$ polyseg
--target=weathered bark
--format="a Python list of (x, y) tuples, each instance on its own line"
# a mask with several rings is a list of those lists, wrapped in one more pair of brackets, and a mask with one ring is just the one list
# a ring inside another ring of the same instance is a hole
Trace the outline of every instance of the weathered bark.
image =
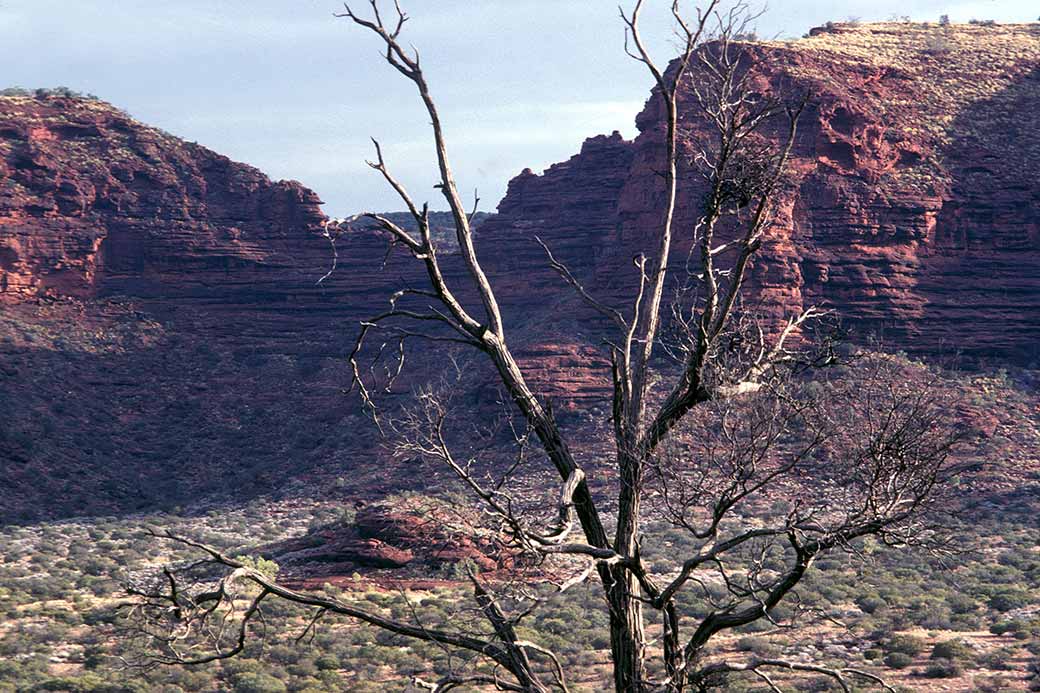
[(607, 599), (610, 610), (611, 654), (615, 691), (630, 691), (636, 693), (649, 690), (645, 662), (646, 658), (645, 625), (643, 619), (642, 605), (638, 600), (639, 588), (631, 571), (615, 569), (611, 571), (614, 582), (608, 589)]
[[(645, 665), (646, 649), (645, 625), (640, 592), (641, 588), (635, 575), (627, 565), (611, 570), (612, 583), (608, 587), (608, 601), (611, 613), (611, 646), (615, 686), (618, 691), (645, 691), (646, 671)], [(641, 460), (628, 449), (622, 448), (618, 454), (618, 467), (620, 471), (619, 512), (614, 548), (619, 555), (638, 557), (638, 532), (641, 507), (640, 498), (640, 476)]]

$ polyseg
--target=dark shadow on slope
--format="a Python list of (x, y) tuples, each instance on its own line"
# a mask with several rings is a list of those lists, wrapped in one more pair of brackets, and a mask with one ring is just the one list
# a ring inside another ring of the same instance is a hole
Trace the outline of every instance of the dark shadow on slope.
[(943, 164), (951, 176), (950, 191), (936, 221), (935, 234), (919, 291), (927, 298), (925, 329), (920, 338), (929, 343), (942, 343), (985, 365), (1010, 360), (1026, 366), (1040, 362), (1040, 66), (1030, 65), (1010, 86), (964, 110), (949, 127), (955, 138), (943, 153)]
[[(298, 332), (288, 328), (276, 342), (237, 341), (213, 327), (214, 316), (185, 307), (163, 324), (137, 309), (140, 304), (63, 302), (5, 307), (0, 322), (0, 523), (18, 523), (93, 515), (111, 515), (172, 509), (209, 498), (245, 501), (262, 494), (297, 492), (345, 476), (352, 488), (378, 484), (380, 450), (370, 422), (344, 390), (348, 379), (343, 357), (348, 333), (338, 321), (328, 318), (328, 329)], [(285, 345), (295, 339), (294, 351)]]

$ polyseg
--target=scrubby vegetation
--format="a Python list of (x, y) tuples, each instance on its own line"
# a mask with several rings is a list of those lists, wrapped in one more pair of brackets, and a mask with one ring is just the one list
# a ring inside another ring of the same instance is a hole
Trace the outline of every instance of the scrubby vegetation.
[[(244, 507), (212, 506), (171, 509), (170, 514), (123, 518), (107, 517), (0, 528), (0, 692), (31, 690), (119, 691), (405, 691), (411, 675), (433, 675), (455, 654), (329, 618), (312, 640), (293, 641), (306, 625), (307, 615), (282, 604), (267, 614), (275, 635), (262, 646), (257, 640), (243, 658), (199, 668), (127, 669), (122, 665), (117, 608), (124, 600), (120, 585), (125, 574), (188, 557), (144, 535), (142, 529), (152, 523), (236, 553), (258, 554), (261, 547), (330, 522), (352, 522), (353, 479), (327, 482), (324, 497), (314, 488), (296, 488), (292, 497), (269, 497)], [(966, 416), (988, 431), (975, 453), (983, 461), (998, 462), (974, 476), (986, 485), (961, 516), (971, 521), (959, 529), (960, 545), (972, 549), (939, 559), (923, 553), (882, 551), (870, 542), (857, 546), (858, 556), (835, 555), (820, 561), (817, 572), (800, 585), (798, 603), (826, 607), (825, 618), (778, 630), (767, 623), (745, 628), (717, 646), (759, 655), (850, 663), (914, 690), (927, 690), (937, 680), (970, 680), (978, 690), (1000, 690), (1001, 680), (1022, 687), (1040, 656), (1040, 525), (1036, 509), (1036, 457), (1035, 372), (964, 373), (949, 382), (967, 393)], [(533, 615), (526, 634), (551, 647), (586, 676), (573, 690), (598, 691), (596, 676), (606, 677), (605, 608), (592, 589)], [(406, 590), (359, 575), (348, 584), (344, 599), (363, 600), (401, 618), (410, 616), (409, 600), (422, 600), (422, 614), (447, 619), (467, 597), (461, 586)], [(124, 343), (164, 338), (159, 326), (137, 325), (131, 331), (14, 331), (10, 348), (30, 339), (51, 349), (59, 338), (85, 353), (119, 351)], [(688, 550), (686, 534), (659, 525), (650, 529), (660, 538), (646, 543), (646, 561), (665, 572)], [(463, 578), (462, 567), (447, 565), (436, 576), (446, 582)], [(50, 445), (55, 439), (28, 428), (29, 437)], [(694, 615), (705, 606), (689, 599), (681, 607)], [(750, 682), (734, 677), (727, 690), (741, 691)], [(3, 421), (5, 427), (30, 424), (17, 416)], [(792, 615), (782, 607), (774, 614), (781, 620)], [(73, 400), (53, 406), (77, 406)]]
[[(0, 605), (0, 691), (185, 691), (280, 692), (408, 690), (411, 676), (434, 675), (459, 654), (344, 621), (328, 620), (312, 636), (296, 642), (310, 615), (284, 603), (273, 604), (267, 615), (273, 634), (263, 643), (258, 637), (243, 657), (196, 668), (162, 667), (146, 670), (127, 668), (120, 658), (129, 654), (120, 635), (121, 580), (127, 573), (189, 558), (187, 553), (146, 536), (141, 529), (153, 524), (196, 536), (226, 551), (257, 556), (259, 547), (334, 521), (351, 521), (338, 504), (281, 500), (260, 502), (244, 508), (195, 508), (178, 514), (71, 521), (0, 529)], [(1022, 501), (997, 513), (972, 511), (972, 522), (958, 529), (965, 544), (982, 548), (941, 558), (919, 553), (882, 551), (869, 542), (857, 547), (859, 555), (837, 555), (824, 559), (798, 595), (801, 605), (826, 605), (821, 619), (804, 620), (796, 628), (776, 628), (767, 623), (752, 624), (717, 644), (718, 649), (854, 665), (880, 674), (909, 690), (929, 690), (928, 680), (957, 678), (975, 682), (976, 690), (1001, 690), (1001, 682), (1021, 687), (1032, 676), (1040, 651), (1040, 521), (1031, 505)], [(579, 587), (551, 607), (535, 612), (523, 632), (555, 650), (573, 670), (586, 673), (572, 690), (594, 692), (607, 660), (606, 611), (595, 590)], [(327, 590), (399, 618), (408, 618), (416, 604), (430, 621), (453, 619), (466, 598), (462, 585), (416, 590), (408, 584), (375, 583), (357, 574), (345, 591), (327, 586)], [(663, 541), (647, 544), (666, 548), (646, 558), (663, 567), (684, 550), (685, 534), (660, 526), (652, 529)], [(725, 684), (730, 691), (761, 690), (740, 677)], [(798, 690), (826, 690), (819, 681), (803, 677)], [(705, 606), (689, 600), (682, 607), (694, 613)], [(778, 621), (791, 615), (776, 611)]]
[(50, 98), (75, 98), (96, 101), (100, 101), (99, 97), (93, 94), (76, 91), (64, 86), (59, 86), (51, 88), (44, 88), (28, 89), (16, 86), (0, 89), (0, 96), (9, 97), (30, 97), (39, 99)]

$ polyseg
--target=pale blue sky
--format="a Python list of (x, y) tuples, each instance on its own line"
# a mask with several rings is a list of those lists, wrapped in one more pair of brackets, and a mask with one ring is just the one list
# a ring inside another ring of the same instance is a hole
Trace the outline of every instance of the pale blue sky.
[[(0, 0), (0, 62), (4, 86), (65, 86), (94, 93), (147, 122), (261, 168), (275, 178), (295, 178), (318, 191), (331, 215), (402, 207), (362, 162), (370, 153), (369, 134), (383, 141), (388, 162), (416, 195), (438, 207), (425, 117), (412, 90), (379, 58), (375, 38), (332, 14), (343, 6), (329, 0)], [(407, 37), (420, 49), (428, 78), (441, 105), (461, 187), (480, 190), (484, 209), (494, 209), (509, 178), (527, 166), (537, 171), (576, 152), (585, 137), (618, 129), (628, 137), (635, 133), (633, 122), (649, 91), (646, 72), (624, 56), (616, 0), (401, 0), (411, 17)], [(955, 21), (982, 18), (1008, 22), (1035, 21), (1040, 9), (1033, 0), (773, 0), (773, 8), (757, 22), (760, 35), (797, 36), (828, 20), (884, 20), (895, 14), (933, 21), (945, 12)], [(660, 14), (649, 13), (645, 30), (666, 59), (669, 33)], [(359, 11), (368, 0), (354, 0)]]

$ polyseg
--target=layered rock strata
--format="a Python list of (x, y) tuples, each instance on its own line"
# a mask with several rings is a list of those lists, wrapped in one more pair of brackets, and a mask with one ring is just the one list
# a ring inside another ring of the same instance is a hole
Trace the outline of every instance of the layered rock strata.
[[(269, 492), (289, 479), (353, 470), (349, 481), (374, 493), (394, 487), (392, 467), (356, 401), (344, 392), (350, 376), (344, 362), (360, 319), (379, 313), (395, 289), (424, 285), (420, 269), (397, 251), (385, 259), (386, 241), (368, 230), (350, 233), (336, 241), (337, 271), (319, 284), (334, 260), (316, 195), (295, 182), (272, 182), (256, 170), (147, 126), (101, 102), (59, 97), (1, 97), (0, 107), (0, 433), (0, 517), (11, 519), (149, 508), (219, 491), (234, 494)], [(951, 351), (991, 360), (1035, 361), (1040, 333), (1040, 27), (883, 24), (833, 27), (795, 42), (746, 44), (746, 51), (760, 58), (760, 89), (811, 90), (814, 105), (804, 116), (776, 221), (752, 271), (751, 302), (771, 321), (817, 303), (837, 310), (860, 339), (879, 334), (887, 346), (928, 354)], [(616, 134), (591, 138), (574, 157), (537, 175), (527, 170), (512, 181), (497, 213), (481, 224), (476, 244), (499, 293), (511, 338), (527, 374), (563, 417), (606, 422), (607, 365), (600, 345), (610, 331), (549, 269), (536, 235), (600, 298), (623, 308), (635, 285), (632, 256), (651, 251), (660, 216), (661, 117), (653, 96), (636, 122), (641, 133), (631, 142)], [(700, 198), (695, 170), (683, 168), (674, 262), (684, 262)], [(498, 406), (503, 398), (479, 360), (458, 389), (459, 406)], [(455, 376), (441, 352), (416, 345), (407, 374)], [(448, 250), (445, 270), (462, 299), (477, 311), (468, 279)], [(693, 152), (701, 138), (692, 120), (685, 146)], [(401, 393), (416, 385), (415, 379), (397, 383)]]

